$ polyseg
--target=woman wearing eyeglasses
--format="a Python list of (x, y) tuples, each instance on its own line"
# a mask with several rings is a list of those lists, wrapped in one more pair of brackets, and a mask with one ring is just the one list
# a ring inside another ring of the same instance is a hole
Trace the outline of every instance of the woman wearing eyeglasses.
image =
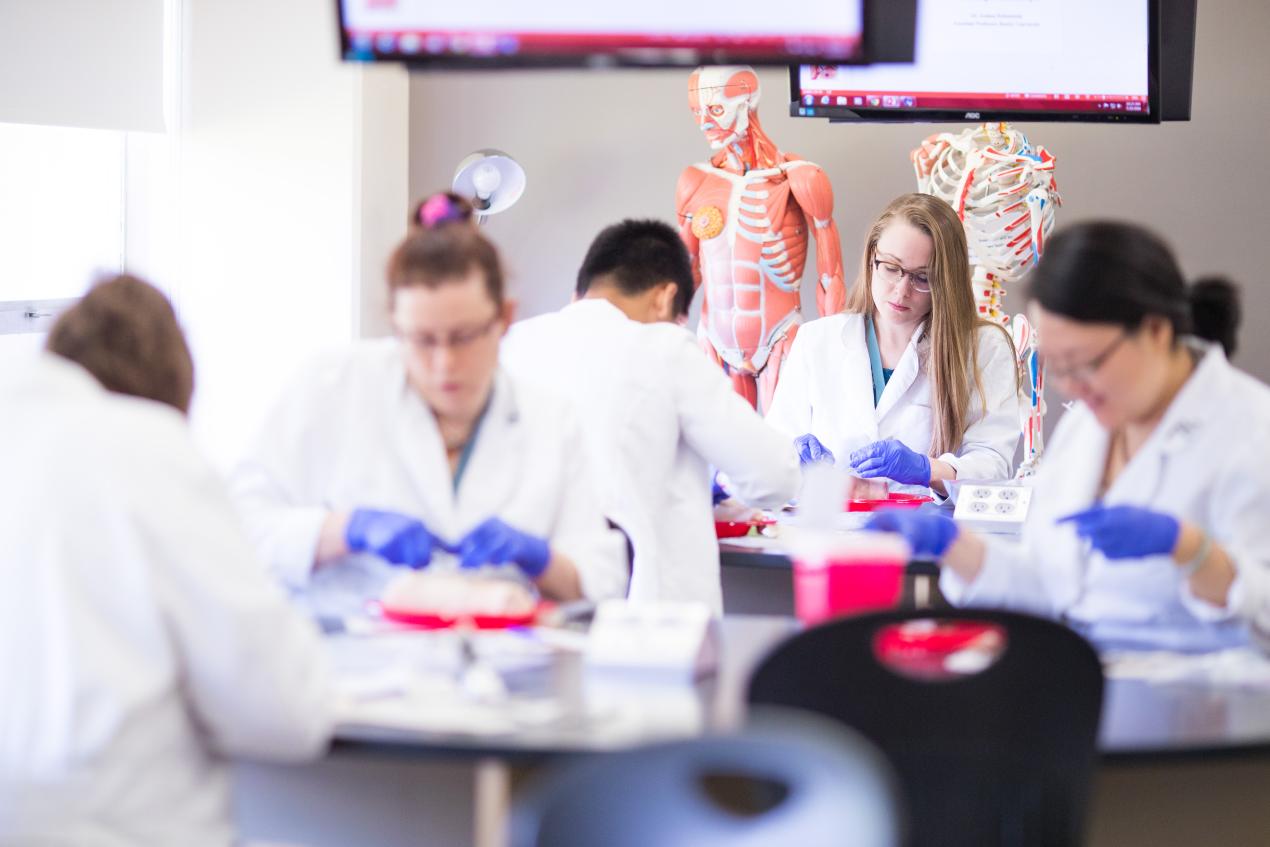
[(1233, 287), (1215, 280), (1188, 288), (1168, 247), (1150, 232), (1123, 223), (1086, 223), (1055, 236), (1031, 278), (1037, 330), (1049, 381), (1076, 402), (1060, 421), (1041, 463), (1021, 544), (985, 540), (939, 515), (886, 516), (876, 521), (878, 528), (903, 531), (919, 554), (938, 559), (943, 567), (941, 587), (952, 602), (967, 605), (1004, 605), (1061, 617), (1103, 646), (1142, 646), (1199, 651), (1240, 644), (1248, 638), (1242, 618), (1270, 633), (1270, 476), (1263, 458), (1270, 453), (1270, 388), (1229, 365), (1219, 340), (1231, 347), (1240, 312)]
[(907, 194), (894, 200), (869, 230), (859, 276), (843, 313), (807, 323), (800, 330), (783, 367), (767, 421), (795, 439), (803, 462), (829, 461), (858, 474), (944, 495), (946, 482), (955, 479), (997, 479), (1009, 477), (1020, 431), (1017, 367), (1012, 343), (1003, 330), (980, 319), (973, 301), (966, 241), (961, 222), (948, 204), (927, 194)]
[(366, 600), (377, 597), (397, 567), (424, 568), (439, 549), (454, 555), (465, 568), (510, 562), (549, 596), (560, 600), (622, 596), (626, 581), (624, 543), (603, 518), (580, 444), (583, 438), (568, 406), (514, 379), (498, 368), (499, 342), (512, 320), (515, 304), (505, 297), (502, 266), (494, 246), (457, 214), (423, 217), (393, 253), (387, 268), (390, 311), (395, 337), (365, 341), (313, 365), (286, 394), (251, 454), (235, 474), (234, 490), (251, 533), (267, 563), (320, 614), (360, 613)]

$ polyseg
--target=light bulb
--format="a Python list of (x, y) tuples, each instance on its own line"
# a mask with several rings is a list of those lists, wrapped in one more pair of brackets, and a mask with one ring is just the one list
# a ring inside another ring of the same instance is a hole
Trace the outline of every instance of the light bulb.
[(501, 184), (501, 175), (498, 168), (488, 162), (485, 162), (477, 166), (472, 175), (472, 184), (478, 198), (488, 200)]

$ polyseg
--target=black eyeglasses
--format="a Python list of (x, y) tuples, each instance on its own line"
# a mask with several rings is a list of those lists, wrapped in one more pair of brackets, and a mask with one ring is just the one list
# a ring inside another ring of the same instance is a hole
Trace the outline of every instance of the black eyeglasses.
[(908, 270), (897, 264), (886, 260), (875, 258), (873, 262), (876, 275), (883, 281), (892, 286), (898, 285), (906, 277), (910, 280), (913, 290), (918, 293), (927, 294), (931, 291), (930, 282), (926, 274)]

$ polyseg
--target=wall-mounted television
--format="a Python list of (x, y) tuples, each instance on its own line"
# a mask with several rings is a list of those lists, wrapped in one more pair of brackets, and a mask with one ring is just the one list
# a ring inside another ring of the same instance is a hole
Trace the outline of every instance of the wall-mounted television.
[[(593, 0), (551, 0), (537, 3), (524, 0), (493, 0), (446, 2), (439, 0), (337, 0), (342, 55), (346, 60), (402, 62), (417, 68), (539, 67), (588, 66), (694, 67), (701, 64), (787, 64), (801, 62), (855, 63), (867, 60), (866, 5), (884, 7), (888, 0), (783, 0), (778, 9), (771, 4), (748, 2), (724, 4), (667, 0), (634, 0), (630, 2), (597, 2)], [(878, 55), (894, 51), (880, 48)]]
[(915, 62), (906, 65), (876, 64), (864, 67), (807, 63), (791, 68), (791, 115), (835, 120), (921, 122), (971, 120), (1156, 122), (1160, 121), (1158, 0), (919, 0)]

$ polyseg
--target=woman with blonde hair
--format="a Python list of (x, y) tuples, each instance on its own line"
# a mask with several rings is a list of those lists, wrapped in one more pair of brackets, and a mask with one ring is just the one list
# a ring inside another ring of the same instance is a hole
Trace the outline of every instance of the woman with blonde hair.
[(767, 421), (795, 439), (802, 462), (831, 461), (864, 478), (885, 478), (901, 487), (928, 488), (943, 496), (946, 482), (955, 479), (998, 479), (1010, 476), (1019, 434), (1019, 391), (1015, 354), (1009, 336), (999, 327), (980, 319), (974, 306), (966, 239), (960, 220), (945, 202), (927, 194), (905, 194), (889, 204), (869, 230), (858, 279), (842, 313), (810, 322), (801, 328), (783, 368)]

